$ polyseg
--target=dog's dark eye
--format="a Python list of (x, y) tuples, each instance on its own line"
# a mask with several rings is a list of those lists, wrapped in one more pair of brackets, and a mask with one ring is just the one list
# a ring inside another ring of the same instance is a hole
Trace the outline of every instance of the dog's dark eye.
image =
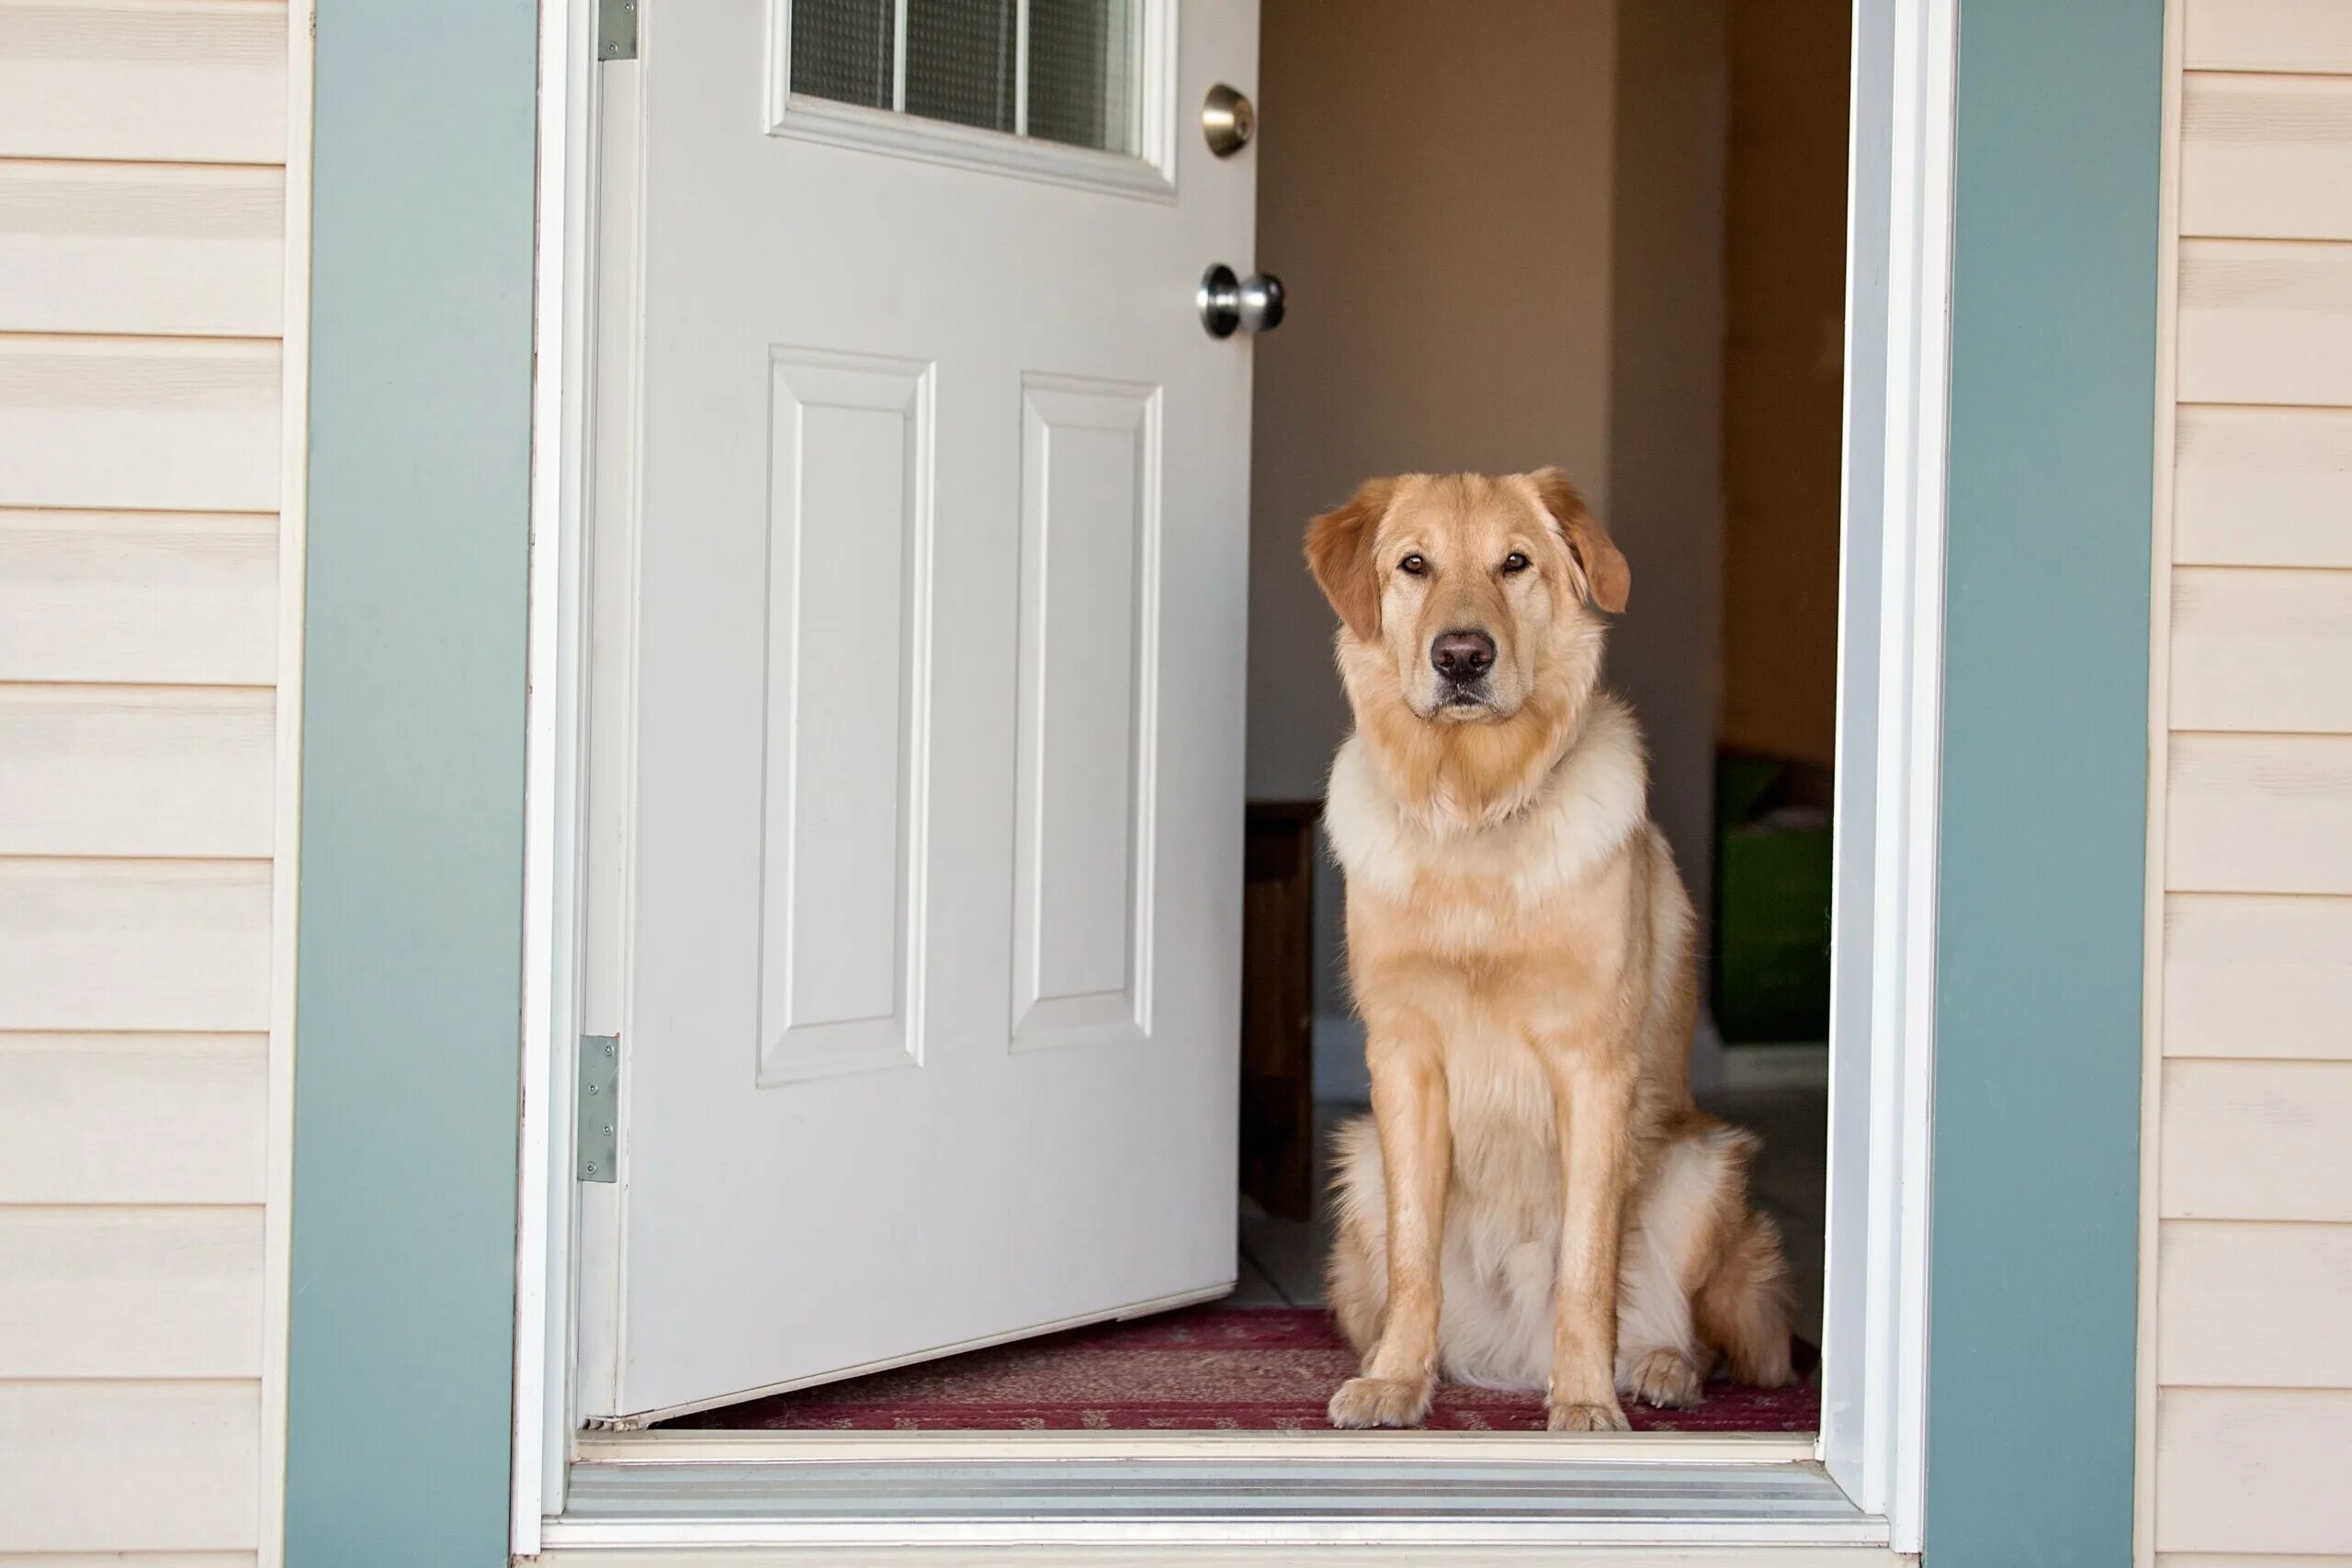
[(1515, 551), (1507, 555), (1500, 570), (1506, 574), (1516, 574), (1528, 569), (1532, 563), (1529, 558), (1522, 553)]
[(1409, 575), (1419, 576), (1425, 575), (1429, 570), (1427, 561), (1419, 553), (1413, 553), (1403, 558), (1398, 564), (1398, 570)]

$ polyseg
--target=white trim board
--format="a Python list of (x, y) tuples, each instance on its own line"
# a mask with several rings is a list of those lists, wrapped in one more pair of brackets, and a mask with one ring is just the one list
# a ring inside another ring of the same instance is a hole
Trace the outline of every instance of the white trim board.
[[(1957, 0), (1857, 0), (1849, 233), (1845, 546), (1842, 558), (1838, 797), (1824, 1424), (1815, 1456), (1861, 1528), (1902, 1553), (1919, 1550), (1923, 1498), (1928, 1094), (1932, 1059), (1935, 851), (1940, 699), (1944, 424), (1951, 236), (1952, 73)], [(566, 1513), (568, 1472), (603, 1488), (614, 1459), (573, 1429), (573, 1354), (574, 1297), (569, 1042), (576, 1032), (573, 893), (583, 847), (574, 808), (588, 709), (581, 647), (590, 380), (628, 376), (588, 363), (589, 321), (634, 319), (629, 241), (593, 238), (594, 194), (628, 208), (633, 175), (597, 168), (599, 150), (626, 164), (629, 139), (600, 126), (593, 100), (605, 84), (632, 102), (633, 66), (592, 64), (587, 0), (543, 0), (542, 238), (540, 299), (541, 383), (535, 412), (532, 693), (526, 938), (535, 969), (525, 1041), (526, 1153), (522, 1179), (514, 1548), (629, 1545), (639, 1562), (730, 1540), (763, 1561), (799, 1560), (825, 1530), (769, 1521), (754, 1541), (720, 1517), (736, 1464), (707, 1466), (709, 1515), (629, 1525), (627, 1541)], [(1654, 1545), (1790, 1541), (1754, 1521), (1653, 1520), (1637, 1544), (1618, 1526), (1561, 1517), (1541, 1524), (1544, 1551), (1585, 1543), (1633, 1562)], [(1427, 1544), (1456, 1562), (1463, 1549), (1513, 1551), (1473, 1514), (1430, 1515), (1407, 1528), (1295, 1526), (1282, 1552)], [(1313, 1434), (1265, 1462), (1268, 1485), (1358, 1453), (1360, 1434)], [(834, 1537), (863, 1555), (922, 1533), (876, 1491), (877, 1520)], [(1273, 1539), (1253, 1526), (1187, 1525), (1185, 1551), (1256, 1551)], [(1003, 1435), (941, 1436), (928, 1466), (1001, 1459)], [(1146, 1522), (1109, 1522), (1097, 1534), (1124, 1551), (1178, 1546)], [(1883, 1561), (1885, 1549), (1832, 1530), (1804, 1556), (1852, 1550)], [(1114, 1464), (1139, 1446), (1132, 1434), (1083, 1438)], [(1450, 1440), (1416, 1461), (1426, 1474), (1456, 1469)], [(1665, 1439), (1650, 1438), (1652, 1459), (1703, 1469)], [(1001, 1525), (1032, 1553), (1055, 1531)], [(1564, 1442), (1544, 1470), (1578, 1463), (1585, 1451)], [(606, 454), (625, 480), (628, 454)]]
[(1897, 1551), (1919, 1551), (1923, 1539), (1929, 1135), (1933, 1052), (1937, 795), (1940, 736), (1945, 441), (1957, 0), (1858, 0), (1849, 215), (1846, 423), (1837, 776), (1838, 844), (1834, 890), (1827, 1279), (1825, 1299), (1822, 1461), (1860, 1506), (1889, 1517)]
[(281, 459), (277, 536), (277, 626), (276, 665), (270, 998), (264, 1227), (263, 1348), (260, 1403), (257, 1568), (278, 1568), (284, 1560), (288, 1410), (287, 1393), (290, 1347), (295, 1036), (298, 971), (302, 723), (305, 619), (315, 7), (312, 0), (295, 0), (287, 16), (287, 100), (284, 183), (284, 299), (281, 332)]
[(576, 969), (583, 689), (585, 575), (583, 526), (589, 402), (585, 389), (589, 312), (594, 299), (589, 183), (595, 175), (594, 33), (596, 0), (541, 0), (537, 243), (526, 705), (523, 1048), (515, 1333), (516, 1391), (510, 1548), (521, 1556), (539, 1551), (539, 1519), (562, 1508), (563, 1460), (570, 1436), (572, 1197), (572, 1052), (565, 1046), (580, 1033)]
[(2154, 416), (2147, 787), (2140, 1179), (2138, 1325), (2134, 1434), (2133, 1568), (2155, 1568), (2158, 1500), (2156, 1429), (2159, 1413), (2159, 1308), (2162, 1263), (2160, 1246), (2164, 1114), (2165, 945), (2171, 693), (2178, 375), (2178, 311), (2185, 7), (2175, 4), (2165, 13)]

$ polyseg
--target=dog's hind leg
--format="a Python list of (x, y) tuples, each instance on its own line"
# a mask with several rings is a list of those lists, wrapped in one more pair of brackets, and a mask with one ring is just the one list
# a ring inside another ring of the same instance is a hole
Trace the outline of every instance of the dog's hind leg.
[(1749, 1134), (1722, 1123), (1702, 1121), (1661, 1147), (1637, 1197), (1620, 1270), (1617, 1383), (1623, 1393), (1654, 1406), (1681, 1408), (1699, 1404), (1712, 1353), (1702, 1350), (1701, 1330), (1694, 1319), (1694, 1296), (1714, 1274), (1722, 1249), (1735, 1242), (1747, 1216), (1743, 1172), (1755, 1143)]

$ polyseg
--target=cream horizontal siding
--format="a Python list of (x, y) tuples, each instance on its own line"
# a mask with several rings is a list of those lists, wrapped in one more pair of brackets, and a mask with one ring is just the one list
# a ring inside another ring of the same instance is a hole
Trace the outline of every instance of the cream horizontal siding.
[(2183, 62), (2193, 87), (2202, 72), (2259, 72), (2352, 73), (2352, 16), (2339, 0), (2183, 0)]
[(2169, 887), (2177, 891), (2321, 894), (2352, 891), (2352, 736), (2188, 733), (2176, 731), (2170, 750)]
[(284, 284), (284, 174), (280, 168), (232, 165), (25, 161), (0, 165), (0, 331), (198, 333), (236, 337), (275, 336), (279, 332)]
[(2165, 900), (2161, 968), (2164, 1050), (2176, 1056), (2343, 1059), (2352, 1025), (2352, 899), (2173, 893)]
[(62, 1380), (0, 1382), (0, 1520), (5, 1520), (11, 1551), (245, 1549), (257, 1539), (258, 1380), (239, 1378), (220, 1380)]
[(262, 1347), (254, 1330), (253, 1288), (262, 1265), (262, 1213), (257, 1206), (157, 1205), (143, 1207), (0, 1207), (0, 1379), (257, 1378)]
[(2267, 730), (2339, 735), (2352, 731), (2352, 572), (2181, 568), (2173, 574), (2170, 713), (2172, 725), (2186, 731), (2234, 724)]
[(275, 0), (0, 0), (0, 155), (32, 158), (283, 165), (286, 147), (286, 8)]
[(2165, 1136), (2160, 1147), (2159, 1203), (2163, 1218), (2352, 1223), (2352, 1140), (2343, 1130), (2352, 1124), (2352, 1062), (2172, 1059), (2164, 1065), (2162, 1097)]
[(40, 508), (274, 512), (278, 502), (281, 362), (275, 339), (0, 335), (0, 505)]
[(274, 514), (232, 514), (0, 511), (0, 678), (20, 682), (140, 683), (170, 680), (211, 686), (268, 686), (275, 681), (278, 525)]
[(265, 1415), (274, 875), (284, 402), (288, 12), (280, 0), (0, 0), (0, 1567), (126, 1563), (137, 1568), (248, 1568), (264, 1549)]
[(2159, 1326), (2158, 1352), (2173, 1387), (2352, 1388), (2352, 1334), (2346, 1333), (2345, 1308), (2352, 1300), (2352, 1225), (2181, 1222), (2168, 1228), (2160, 1263), (2166, 1312)]
[(264, 1033), (38, 1033), (17, 1030), (0, 1037), (0, 1204), (39, 1205), (179, 1203), (253, 1206), (264, 1201), (266, 1145), (267, 1040)]
[(265, 687), (60, 685), (0, 687), (0, 752), (10, 763), (0, 774), (0, 854), (62, 856), (89, 853), (266, 858), (270, 854), (275, 720), (272, 692)]
[(2177, 0), (2179, 25), (2174, 312), (2167, 505), (2158, 518), (2159, 817), (2152, 835), (2163, 904), (2152, 931), (2151, 1078), (2156, 1103), (2147, 1201), (2154, 1242), (2148, 1304), (2154, 1394), (2141, 1561), (2176, 1568), (2352, 1568), (2352, 1336), (2344, 1326), (2352, 1289), (2352, 6), (2338, 0)]
[(2352, 568), (2352, 410), (2182, 404), (2177, 409), (2172, 560), (2179, 566), (2208, 565)]
[(2184, 1551), (2251, 1551), (2281, 1553), (2336, 1552), (2346, 1542), (2346, 1477), (2352, 1474), (2352, 1392), (2335, 1390), (2166, 1388), (2158, 1396), (2160, 1436), (2157, 1464), (2163, 1542)]

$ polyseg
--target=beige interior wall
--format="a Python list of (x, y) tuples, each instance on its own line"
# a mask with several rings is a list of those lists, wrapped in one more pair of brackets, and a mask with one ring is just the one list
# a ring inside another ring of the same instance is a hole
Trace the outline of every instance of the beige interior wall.
[(1610, 429), (1610, 504), (1605, 515), (1634, 566), (1634, 596), (1611, 640), (1610, 675), (1638, 708), (1650, 743), (1652, 814), (1666, 831), (1701, 911), (1711, 907), (1713, 750), (1720, 691), (1723, 516), (1722, 444), (1726, 0), (1640, 0), (1619, 8)]
[(1362, 478), (1406, 469), (1515, 469), (1559, 462), (1605, 507), (1609, 498), (1609, 307), (1611, 254), (1614, 0), (1488, 0), (1444, 6), (1417, 0), (1264, 0), (1261, 28), (1258, 265), (1282, 276), (1291, 294), (1289, 320), (1258, 343), (1253, 445), (1249, 785), (1255, 798), (1319, 797), (1329, 757), (1348, 725), (1330, 656), (1334, 619), (1303, 568), (1299, 539), (1308, 518), (1345, 499)]

